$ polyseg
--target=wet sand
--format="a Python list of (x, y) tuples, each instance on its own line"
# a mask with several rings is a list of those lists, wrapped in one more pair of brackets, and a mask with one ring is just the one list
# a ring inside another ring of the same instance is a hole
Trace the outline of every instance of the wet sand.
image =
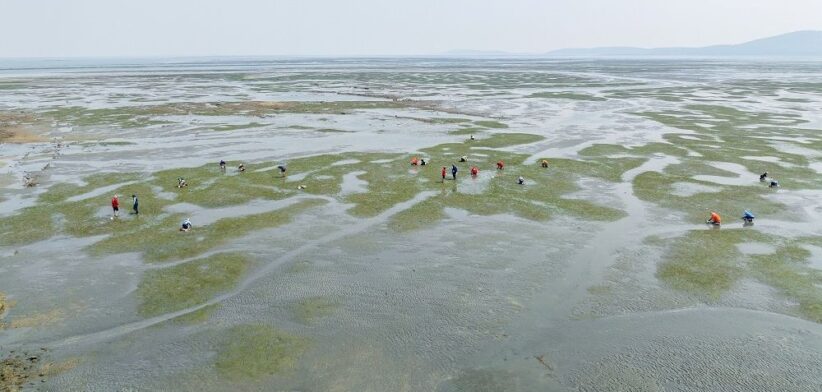
[[(822, 383), (822, 273), (820, 269), (822, 182), (820, 175), (822, 76), (815, 64), (713, 61), (383, 60), (265, 61), (143, 65), (86, 64), (72, 69), (7, 70), (0, 74), (0, 127), (45, 123), (41, 137), (11, 144), (1, 140), (0, 237), (0, 292), (1, 316), (0, 360), (7, 360), (16, 380), (3, 383), (47, 390), (348, 390), (817, 391)], [(13, 352), (31, 352), (47, 348), (48, 370), (16, 361)], [(722, 213), (724, 226), (713, 230), (702, 223), (712, 209)], [(110, 194), (121, 193), (121, 217), (111, 221)], [(765, 170), (782, 184), (770, 190), (757, 177)], [(751, 208), (757, 216), (754, 226), (742, 226), (742, 210)], [(140, 195), (140, 216), (129, 215), (132, 192)], [(186, 216), (195, 224), (190, 233), (176, 231)], [(410, 166), (413, 156), (428, 158), (427, 166)], [(37, 177), (37, 186), (23, 186), (26, 174)], [(449, 178), (452, 162), (461, 168), (455, 181)], [(439, 181), (440, 167), (449, 167), (448, 181)], [(190, 186), (176, 189), (176, 177), (185, 177)], [(216, 166), (221, 158), (229, 162), (225, 174)], [(472, 165), (481, 167), (476, 179), (468, 174)], [(501, 158), (506, 170), (494, 169)]]

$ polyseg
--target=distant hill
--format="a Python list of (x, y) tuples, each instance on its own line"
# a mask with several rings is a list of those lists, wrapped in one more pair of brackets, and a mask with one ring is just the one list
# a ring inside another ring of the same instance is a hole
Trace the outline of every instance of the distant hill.
[(822, 31), (799, 31), (734, 45), (719, 45), (703, 47), (677, 47), (648, 49), (644, 48), (625, 47), (576, 48), (556, 50), (545, 54), (554, 57), (581, 57), (624, 56), (628, 57), (639, 56), (815, 56), (822, 57)]
[(487, 56), (492, 57), (496, 57), (500, 56), (504, 57), (508, 56), (517, 55), (517, 54), (501, 51), (474, 50), (461, 49), (459, 50), (453, 50), (445, 52), (440, 55), (445, 56), (452, 56), (459, 57), (457, 56), (474, 57), (483, 57)]

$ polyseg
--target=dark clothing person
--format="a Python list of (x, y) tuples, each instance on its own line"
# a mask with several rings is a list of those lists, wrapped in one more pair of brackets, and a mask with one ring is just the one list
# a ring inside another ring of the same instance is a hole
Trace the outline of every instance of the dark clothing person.
[(244, 164), (240, 164), (238, 167), (238, 171), (240, 172), (244, 172), (245, 171), (245, 167)]
[(770, 183), (769, 187), (772, 188), (779, 187), (779, 185), (778, 181), (774, 180), (773, 179)]
[(454, 165), (452, 165), (451, 171), (452, 177), (455, 181), (456, 178), (456, 175), (458, 171), (458, 168)]
[(278, 166), (277, 166), (282, 176), (286, 176), (285, 175), (287, 169), (284, 165), (280, 165)]
[(138, 215), (139, 213), (139, 208), (138, 210), (139, 204), (139, 202), (137, 197), (134, 193), (132, 196), (133, 202), (133, 211), (135, 215)]
[(520, 185), (523, 185), (524, 183), (524, 179), (521, 175), (516, 182)]
[(426, 163), (425, 159), (420, 159), (420, 164), (421, 166), (425, 166), (426, 164)]
[(219, 163), (219, 168), (220, 166), (221, 171), (225, 171), (226, 167), (226, 162), (223, 160), (222, 159)]
[(759, 178), (760, 180), (760, 181), (764, 182), (766, 179), (768, 175), (768, 173), (766, 172), (762, 174), (761, 174)]

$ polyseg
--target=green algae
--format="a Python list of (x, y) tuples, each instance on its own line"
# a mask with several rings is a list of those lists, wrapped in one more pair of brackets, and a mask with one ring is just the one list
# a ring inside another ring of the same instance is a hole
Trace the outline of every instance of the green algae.
[(391, 217), (388, 226), (391, 229), (398, 232), (405, 232), (419, 230), (429, 225), (433, 225), (445, 218), (442, 202), (434, 198), (416, 204), (410, 208), (398, 213)]
[[(814, 170), (808, 167), (808, 158), (800, 154), (784, 151), (772, 142), (786, 138), (807, 139), (809, 146), (819, 142), (818, 130), (797, 127), (807, 121), (792, 113), (749, 112), (729, 107), (713, 105), (688, 105), (678, 111), (646, 112), (636, 114), (668, 126), (695, 132), (690, 134), (668, 133), (662, 137), (668, 142), (695, 154), (688, 160), (710, 162), (728, 162), (742, 165), (749, 171), (756, 173), (767, 171), (774, 177), (796, 189), (822, 189), (822, 180)], [(763, 162), (742, 158), (746, 156), (777, 156), (783, 164)]]
[(220, 305), (219, 303), (214, 303), (216, 304), (209, 305), (195, 311), (182, 315), (170, 320), (173, 323), (183, 325), (193, 325), (202, 324), (208, 321), (212, 316), (215, 311), (219, 309)]
[(151, 317), (184, 309), (204, 303), (216, 295), (229, 290), (237, 284), (251, 264), (250, 257), (242, 253), (223, 253), (165, 268), (149, 270), (145, 272), (138, 286), (136, 294), (140, 302), (138, 310), (139, 314), (144, 317)]
[[(101, 173), (83, 178), (84, 185), (80, 185), (65, 183), (59, 183), (52, 186), (44, 193), (39, 196), (38, 202), (45, 203), (52, 203), (61, 202), (73, 196), (79, 196), (96, 190), (104, 187), (129, 182), (138, 181), (145, 177), (140, 173), (120, 173), (110, 172), (108, 173)], [(106, 195), (109, 198), (118, 191), (115, 190)]]
[(809, 266), (807, 261), (810, 256), (810, 252), (802, 247), (797, 242), (784, 244), (772, 254), (751, 256), (750, 266), (753, 276), (762, 282), (778, 289), (786, 296), (798, 302), (798, 310), (803, 317), (818, 323), (822, 323), (822, 271)]
[(56, 226), (54, 222), (52, 209), (47, 206), (36, 206), (23, 209), (19, 214), (0, 219), (0, 244), (5, 245), (21, 245), (35, 242), (47, 239), (56, 234)]
[(498, 148), (508, 147), (538, 142), (545, 139), (543, 136), (523, 133), (498, 133), (485, 138), (470, 141), (473, 147)]
[(528, 96), (528, 98), (537, 98), (560, 99), (570, 100), (591, 101), (606, 101), (607, 99), (600, 97), (588, 94), (577, 93), (567, 91), (563, 92), (544, 92), (534, 93)]
[[(86, 178), (87, 185), (56, 185), (41, 197), (41, 201), (53, 204), (51, 210), (27, 210), (2, 225), (13, 227), (24, 225), (27, 220), (36, 220), (43, 229), (35, 232), (0, 231), (1, 238), (8, 242), (25, 242), (33, 238), (44, 239), (59, 233), (82, 237), (103, 234), (112, 234), (87, 248), (93, 254), (140, 252), (146, 261), (162, 261), (196, 256), (256, 229), (277, 226), (289, 220), (291, 216), (280, 212), (223, 219), (211, 225), (199, 227), (189, 233), (180, 233), (176, 230), (183, 215), (164, 213), (163, 209), (172, 203), (185, 202), (207, 208), (242, 205), (254, 200), (280, 200), (302, 193), (333, 197), (352, 204), (349, 214), (360, 217), (373, 217), (400, 203), (411, 200), (423, 191), (445, 191), (452, 183), (458, 187), (392, 218), (388, 225), (398, 231), (414, 230), (445, 218), (444, 208), (460, 208), (480, 215), (511, 214), (538, 221), (550, 219), (554, 214), (568, 214), (586, 219), (613, 220), (625, 215), (621, 211), (579, 199), (563, 198), (563, 194), (579, 190), (576, 182), (582, 177), (593, 177), (618, 182), (623, 172), (641, 164), (643, 159), (594, 157), (581, 161), (557, 159), (552, 161), (549, 169), (523, 164), (528, 155), (496, 150), (541, 141), (544, 137), (523, 133), (497, 133), (477, 140), (443, 144), (421, 150), (421, 154), (438, 163), (455, 163), (461, 166), (460, 182), (442, 184), (438, 167), (431, 165), (412, 168), (408, 163), (411, 157), (397, 154), (365, 153), (326, 154), (288, 160), (288, 176), (280, 175), (271, 162), (247, 164), (245, 173), (238, 173), (235, 168), (240, 162), (229, 162), (227, 172), (221, 172), (217, 163), (196, 167), (165, 170), (148, 175), (139, 173), (112, 173)], [(128, 194), (137, 193), (141, 201), (141, 216), (111, 220), (99, 215), (100, 207), (108, 204), (108, 195), (72, 202), (65, 200), (98, 188), (125, 181), (138, 182), (134, 184), (124, 184), (112, 192), (126, 196), (123, 205), (129, 205)], [(461, 181), (465, 181), (470, 164), (492, 171), (497, 160), (505, 160), (508, 170), (492, 178), (487, 188), (478, 194), (464, 194), (459, 191)], [(367, 192), (340, 196), (343, 176), (354, 171), (363, 173), (357, 177), (367, 183)], [(156, 196), (157, 188), (175, 195), (172, 201)], [(530, 184), (524, 187), (515, 184), (516, 175), (524, 175)], [(189, 186), (177, 189), (177, 177), (186, 177)], [(462, 155), (470, 156), (468, 165), (455, 162)], [(296, 173), (303, 177), (298, 181), (288, 179)], [(302, 203), (287, 210), (300, 212)], [(336, 163), (354, 159), (352, 164), (340, 165)], [(504, 174), (513, 170), (517, 171), (509, 177)]]
[(678, 157), (684, 157), (688, 154), (688, 150), (678, 146), (673, 143), (667, 143), (656, 142), (635, 146), (628, 146), (609, 144), (594, 144), (579, 151), (578, 154), (585, 157), (604, 157), (630, 155), (635, 157), (646, 158), (649, 156), (661, 154)]
[(485, 130), (487, 128), (479, 127), (465, 127), (454, 130), (448, 132), (449, 135), (468, 135), (477, 134)]
[(508, 125), (505, 124), (498, 121), (488, 120), (483, 120), (479, 121), (474, 121), (474, 124), (477, 126), (488, 128), (500, 129), (504, 128), (508, 128)]
[(96, 143), (97, 145), (106, 147), (109, 146), (121, 146), (136, 145), (137, 143), (126, 141), (101, 141)]
[(472, 121), (470, 119), (451, 117), (435, 117), (431, 118), (411, 117), (397, 117), (403, 119), (409, 119), (425, 123), (434, 124), (457, 124), (468, 123)]
[(239, 325), (222, 332), (220, 337), (222, 341), (217, 350), (215, 367), (221, 376), (237, 381), (258, 379), (276, 374), (292, 369), (297, 361), (310, 346), (310, 340), (266, 325)]
[(109, 237), (92, 245), (87, 249), (94, 254), (105, 254), (135, 252), (142, 252), (145, 260), (151, 262), (171, 260), (197, 256), (253, 231), (280, 226), (289, 222), (298, 214), (308, 209), (324, 204), (324, 200), (305, 200), (283, 209), (264, 213), (221, 219), (212, 224), (204, 226), (196, 226), (189, 232), (180, 232), (178, 229), (183, 217), (179, 214), (156, 218), (131, 230), (117, 231)]
[(291, 307), (298, 321), (304, 324), (309, 324), (318, 319), (332, 314), (334, 310), (338, 308), (341, 305), (337, 302), (325, 297), (311, 297), (300, 300)]
[(665, 257), (665, 261), (658, 266), (657, 275), (660, 279), (676, 289), (688, 292), (712, 301), (718, 300), (722, 294), (727, 293), (745, 273), (744, 260), (736, 245), (743, 242), (765, 239), (765, 236), (755, 231), (743, 229), (690, 230), (685, 236), (676, 239), (671, 245)]
[(238, 115), (254, 117), (283, 113), (301, 113), (308, 114), (341, 113), (357, 110), (382, 109), (393, 109), (419, 106), (424, 107), (424, 103), (409, 101), (339, 101), (317, 102), (295, 102), (240, 101), (236, 102), (179, 102), (154, 105), (144, 105), (109, 108), (89, 108), (77, 106), (63, 106), (44, 111), (43, 115), (48, 116), (58, 122), (78, 126), (110, 125), (126, 128), (135, 128), (166, 123), (160, 118), (164, 116), (183, 115), (210, 116), (234, 116)]
[[(634, 177), (634, 193), (639, 199), (684, 212), (688, 221), (695, 223), (704, 222), (712, 210), (733, 219), (745, 209), (749, 209), (760, 214), (774, 215), (781, 214), (789, 216), (786, 206), (779, 203), (770, 201), (764, 198), (770, 191), (766, 186), (725, 186), (707, 182), (697, 181), (685, 176), (664, 174), (656, 172), (646, 172)], [(718, 191), (708, 193), (698, 193), (688, 196), (678, 196), (671, 194), (673, 183), (690, 183), (699, 185), (710, 186)]]

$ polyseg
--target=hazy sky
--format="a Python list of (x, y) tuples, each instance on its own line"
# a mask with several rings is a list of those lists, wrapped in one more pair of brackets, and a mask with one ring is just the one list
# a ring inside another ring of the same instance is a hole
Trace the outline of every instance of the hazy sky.
[(822, 0), (429, 0), (31, 0), (0, 0), (0, 57), (249, 55), (362, 55), (427, 54), (456, 49), (501, 50), (516, 52), (542, 52), (558, 48), (620, 45), (649, 47), (664, 46), (697, 46), (721, 43), (733, 43), (798, 30), (822, 30)]

